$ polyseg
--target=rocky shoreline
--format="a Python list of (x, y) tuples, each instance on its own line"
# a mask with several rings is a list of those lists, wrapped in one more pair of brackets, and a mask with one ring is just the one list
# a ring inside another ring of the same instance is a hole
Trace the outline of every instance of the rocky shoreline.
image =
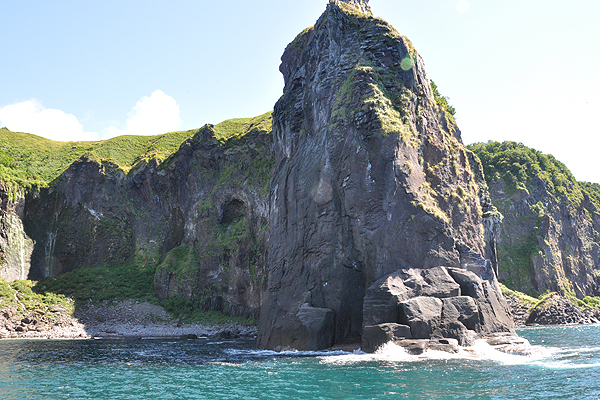
[(595, 324), (600, 323), (600, 310), (587, 307), (581, 308), (572, 303), (569, 299), (557, 293), (552, 293), (537, 304), (531, 307), (515, 296), (511, 295), (505, 296), (506, 301), (510, 308), (512, 316), (516, 326), (555, 325), (578, 324)]
[(90, 304), (78, 306), (73, 316), (69, 315), (62, 310), (58, 310), (57, 316), (51, 323), (47, 323), (39, 318), (26, 314), (19, 314), (14, 307), (0, 310), (0, 339), (140, 339), (163, 338), (193, 339), (206, 336), (227, 338), (252, 337), (256, 336), (256, 327), (234, 323), (230, 324), (215, 325), (198, 323), (186, 324), (174, 319), (161, 307), (147, 302), (124, 301), (115, 303)]

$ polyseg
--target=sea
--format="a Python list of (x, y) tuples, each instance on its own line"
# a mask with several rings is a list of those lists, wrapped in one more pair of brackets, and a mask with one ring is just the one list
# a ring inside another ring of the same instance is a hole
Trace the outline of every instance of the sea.
[(419, 356), (410, 356), (401, 348), (389, 343), (376, 354), (366, 354), (359, 351), (278, 352), (256, 349), (252, 339), (220, 340), (205, 338), (189, 340), (0, 340), (0, 400), (71, 399), (393, 399), (600, 399), (600, 325), (531, 327), (517, 330), (535, 346), (530, 356), (513, 355), (497, 352), (481, 341), (457, 354), (429, 352)]

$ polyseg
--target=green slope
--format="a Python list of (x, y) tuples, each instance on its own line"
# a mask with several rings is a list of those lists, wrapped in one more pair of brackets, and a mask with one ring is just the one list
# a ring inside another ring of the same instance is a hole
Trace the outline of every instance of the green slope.
[[(0, 131), (0, 181), (17, 188), (28, 188), (32, 186), (47, 186), (62, 173), (76, 160), (85, 155), (94, 159), (111, 161), (127, 172), (139, 162), (154, 159), (162, 161), (178, 150), (183, 142), (194, 135), (199, 130), (180, 131), (151, 136), (121, 136), (102, 141), (82, 142), (65, 142), (55, 141), (26, 133), (14, 132), (2, 127)], [(258, 127), (271, 129), (271, 111), (257, 117), (226, 120), (214, 127), (216, 140), (223, 141), (241, 138), (253, 128)]]

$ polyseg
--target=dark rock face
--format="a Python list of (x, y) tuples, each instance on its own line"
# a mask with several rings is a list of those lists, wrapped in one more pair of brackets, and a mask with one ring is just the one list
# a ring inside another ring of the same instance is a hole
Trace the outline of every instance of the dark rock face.
[[(298, 36), (285, 50), (280, 68), (285, 80), (284, 94), (276, 104), (274, 114), (274, 144), (276, 164), (271, 185), (270, 205), (269, 282), (262, 306), (258, 342), (260, 347), (278, 349), (290, 348), (307, 349), (306, 340), (294, 334), (307, 325), (301, 320), (303, 306), (329, 310), (334, 314), (331, 336), (322, 343), (341, 343), (359, 338), (364, 326), (397, 321), (400, 302), (425, 295), (423, 302), (442, 304), (441, 298), (458, 296), (462, 284), (448, 274), (448, 268), (471, 270), (481, 277), (477, 282), (469, 274), (464, 283), (483, 315), (480, 322), (482, 332), (511, 329), (512, 325), (504, 319), (505, 304), (498, 290), (493, 271), (483, 258), (484, 247), (479, 188), (470, 164), (472, 159), (460, 143), (460, 133), (453, 121), (436, 103), (421, 60), (409, 41), (401, 36), (388, 24), (349, 2), (332, 1), (315, 25)], [(439, 316), (421, 322), (416, 316), (413, 325), (422, 327), (421, 336), (431, 335), (438, 324)], [(407, 276), (390, 276), (401, 269)], [(370, 288), (376, 281), (382, 289)]]
[(156, 269), (154, 285), (159, 299), (174, 297), (192, 300), (204, 309), (217, 310), (233, 315), (258, 318), (261, 297), (266, 285), (266, 247), (268, 240), (268, 188), (272, 163), (271, 139), (269, 133), (256, 128), (240, 139), (224, 143), (215, 140), (212, 126), (206, 126), (181, 145), (180, 149), (161, 164), (154, 160), (137, 166), (127, 174), (113, 164), (83, 158), (71, 165), (50, 188), (30, 193), (25, 200), (23, 220), (25, 231), (35, 242), (31, 257), (30, 279), (49, 277), (75, 269), (101, 266), (116, 267), (129, 264), (141, 269)]

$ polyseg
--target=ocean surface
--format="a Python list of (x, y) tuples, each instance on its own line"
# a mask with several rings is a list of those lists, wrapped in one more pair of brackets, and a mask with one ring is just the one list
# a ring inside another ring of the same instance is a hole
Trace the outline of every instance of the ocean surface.
[(20, 340), (0, 341), (0, 399), (287, 399), (563, 399), (600, 399), (600, 325), (585, 326), (542, 327), (521, 329), (519, 333), (537, 347), (534, 354), (528, 357), (498, 353), (482, 342), (456, 355), (428, 351), (424, 356), (410, 356), (400, 348), (389, 344), (378, 354), (331, 352), (289, 352), (279, 353), (254, 349), (252, 340), (236, 340), (218, 341), (207, 338), (189, 341), (173, 340), (141, 340), (119, 341), (94, 340), (80, 341)]

